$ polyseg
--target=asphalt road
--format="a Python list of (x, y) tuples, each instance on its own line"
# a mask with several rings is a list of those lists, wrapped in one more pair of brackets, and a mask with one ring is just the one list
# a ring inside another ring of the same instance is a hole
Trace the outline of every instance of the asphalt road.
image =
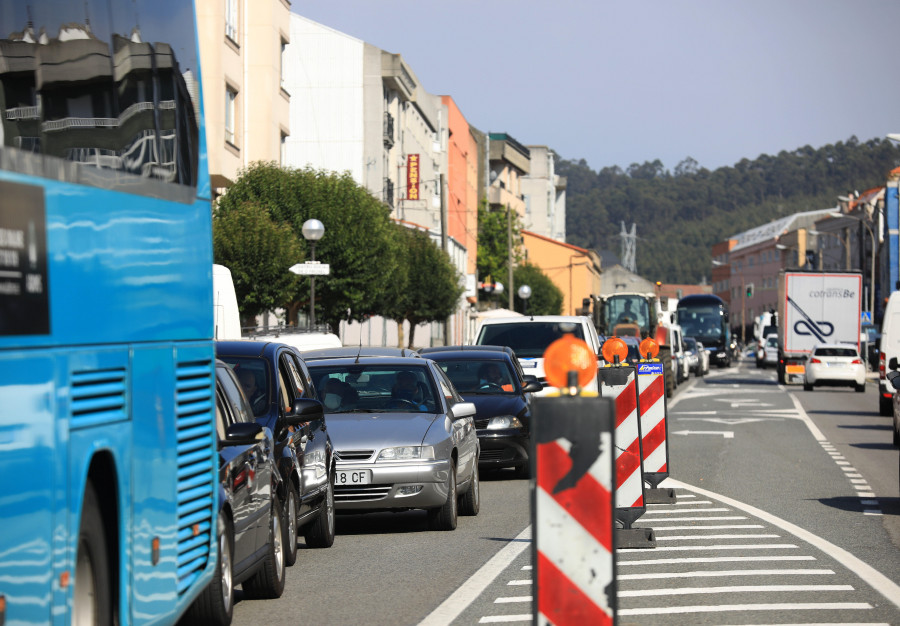
[[(618, 624), (900, 624), (900, 491), (897, 449), (891, 445), (890, 419), (878, 415), (874, 384), (863, 395), (848, 389), (818, 389), (812, 392), (777, 385), (773, 370), (756, 370), (749, 361), (680, 386), (669, 403), (670, 477), (679, 499), (672, 505), (651, 505), (635, 525), (654, 528), (656, 549), (617, 550)], [(238, 599), (234, 624), (426, 624), (530, 623), (531, 573), (529, 483), (502, 475), (482, 477), (482, 512), (475, 518), (461, 518), (456, 532), (428, 532), (422, 512), (339, 516), (336, 543), (328, 550), (301, 550), (297, 564), (288, 571), (286, 591), (280, 600), (253, 601)]]

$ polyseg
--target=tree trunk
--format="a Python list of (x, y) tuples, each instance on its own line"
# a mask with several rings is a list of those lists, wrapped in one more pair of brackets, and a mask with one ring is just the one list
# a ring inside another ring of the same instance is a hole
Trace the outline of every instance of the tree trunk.
[(416, 324), (411, 319), (410, 322), (409, 341), (408, 348), (413, 349), (414, 338), (415, 336)]
[(398, 343), (397, 347), (401, 349), (404, 345), (404, 320), (396, 320), (398, 325)]

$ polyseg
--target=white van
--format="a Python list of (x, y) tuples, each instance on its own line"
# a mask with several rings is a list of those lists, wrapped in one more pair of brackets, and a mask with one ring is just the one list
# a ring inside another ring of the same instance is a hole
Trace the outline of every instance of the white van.
[(309, 332), (299, 329), (289, 328), (285, 329), (271, 329), (267, 334), (252, 334), (247, 338), (257, 341), (269, 341), (278, 342), (295, 347), (301, 352), (326, 348), (342, 347), (342, 343), (339, 337), (333, 333), (321, 332)]
[[(567, 332), (572, 332), (576, 338), (584, 340), (594, 354), (600, 354), (601, 346), (597, 332), (590, 318), (583, 316), (537, 315), (500, 318), (484, 318), (477, 330), (475, 345), (496, 345), (507, 346), (513, 349), (526, 375), (534, 375), (542, 385), (546, 384), (543, 355), (548, 346)], [(584, 389), (588, 391), (598, 392), (596, 377)], [(555, 390), (545, 385), (544, 391), (534, 394), (538, 396), (552, 394)]]
[(238, 305), (231, 272), (227, 267), (217, 264), (213, 264), (213, 294), (214, 316), (214, 339), (221, 340), (236, 340), (241, 339), (241, 330)]
[(890, 296), (883, 316), (881, 336), (879, 350), (879, 411), (882, 416), (892, 415), (893, 410), (892, 397), (895, 389), (886, 378), (887, 371), (900, 369), (900, 320), (900, 291), (894, 291)]

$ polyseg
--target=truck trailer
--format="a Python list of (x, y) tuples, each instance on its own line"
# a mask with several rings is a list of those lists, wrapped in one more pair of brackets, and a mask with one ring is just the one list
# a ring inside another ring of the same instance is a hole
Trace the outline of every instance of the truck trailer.
[(778, 276), (778, 326), (779, 346), (778, 379), (781, 384), (803, 383), (807, 357), (814, 347), (821, 343), (840, 343), (859, 347), (862, 298), (862, 277), (860, 272), (816, 271), (798, 271), (784, 270)]

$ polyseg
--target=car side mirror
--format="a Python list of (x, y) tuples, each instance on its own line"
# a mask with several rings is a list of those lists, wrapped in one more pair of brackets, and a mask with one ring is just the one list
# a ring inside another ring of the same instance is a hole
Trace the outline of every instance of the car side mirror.
[(468, 402), (461, 402), (454, 405), (452, 409), (454, 420), (476, 415), (476, 408), (474, 403)]
[(220, 442), (220, 447), (228, 446), (247, 445), (252, 445), (264, 439), (264, 427), (260, 424), (256, 422), (242, 422), (233, 424), (226, 429), (225, 436), (225, 440)]
[(543, 386), (538, 380), (534, 379), (532, 380), (527, 380), (523, 386), (523, 392), (528, 393), (537, 393), (543, 390)]
[(297, 398), (294, 403), (291, 409), (284, 418), (284, 424), (287, 426), (295, 426), (305, 424), (317, 420), (323, 419), (324, 415), (324, 409), (322, 403), (317, 400), (309, 398)]
[(888, 365), (889, 369), (893, 370), (897, 370), (898, 368), (898, 364), (897, 357), (892, 357), (889, 361)]
[(895, 388), (900, 387), (900, 384), (894, 384), (900, 377), (900, 371), (893, 371), (886, 374), (887, 379)]

